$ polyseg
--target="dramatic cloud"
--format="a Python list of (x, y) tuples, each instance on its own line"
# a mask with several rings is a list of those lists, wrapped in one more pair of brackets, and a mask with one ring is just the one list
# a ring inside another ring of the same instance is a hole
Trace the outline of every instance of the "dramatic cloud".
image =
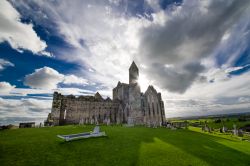
[(51, 89), (55, 89), (57, 88), (57, 84), (63, 81), (64, 75), (63, 75), (59, 73), (55, 70), (49, 67), (42, 67), (44, 68), (36, 69), (34, 73), (30, 74), (25, 76), (24, 84), (32, 88)]
[[(119, 2), (115, 3), (108, 1), (96, 1), (88, 0), (83, 2), (78, 0), (73, 2), (65, 1), (37, 1), (34, 5), (34, 1), (22, 1), (14, 2), (12, 3), (29, 16), (33, 18), (37, 22), (43, 24), (43, 26), (50, 27), (51, 23), (45, 21), (54, 20), (52, 21), (57, 27), (59, 35), (68, 43), (75, 48), (70, 50), (65, 50), (56, 55), (57, 57), (66, 61), (76, 63), (84, 68), (91, 69), (89, 70), (78, 71), (83, 75), (87, 76), (92, 82), (103, 84), (111, 89), (112, 89), (119, 80), (124, 82), (128, 82), (128, 69), (133, 59), (137, 55), (136, 51), (138, 44), (138, 39), (136, 34), (140, 27), (149, 22), (147, 19), (134, 17), (128, 18), (124, 17), (124, 11), (118, 11), (117, 6)], [(31, 7), (35, 5), (41, 11), (35, 13), (41, 16), (39, 17), (36, 16), (32, 17), (34, 11)], [(43, 19), (42, 15), (46, 15), (47, 19)], [(79, 17), (79, 13), (81, 13), (81, 17)]]
[[(164, 10), (159, 5), (159, 1), (145, 1), (144, 7), (150, 6), (156, 12), (143, 16), (138, 14), (136, 17), (125, 17), (129, 9), (120, 10), (122, 2), (104, 1), (100, 2), (96, 1), (74, 1), (74, 3), (66, 1), (54, 2), (43, 1), (35, 3), (31, 1), (27, 1), (13, 2), (19, 9), (23, 9), (28, 16), (32, 18), (32, 6), (36, 5), (39, 10), (33, 18), (38, 22), (44, 26), (50, 27), (51, 23), (47, 21), (51, 19), (53, 24), (57, 25), (59, 34), (71, 45), (75, 47), (75, 49), (61, 53), (59, 58), (93, 69), (94, 73), (87, 70), (80, 71), (94, 82), (102, 83), (111, 89), (115, 85), (118, 80), (128, 82), (127, 69), (134, 58), (138, 63), (148, 67), (142, 70), (146, 76), (145, 77), (162, 89), (168, 90), (172, 92), (183, 93), (193, 84), (195, 80), (200, 79), (201, 75), (208, 68), (203, 63), (204, 57), (213, 56), (226, 49), (225, 44), (231, 36), (235, 36), (237, 32), (245, 33), (246, 28), (241, 31), (233, 29), (239, 24), (240, 18), (249, 16), (249, 2), (245, 0), (241, 1), (234, 0), (230, 1), (219, 1), (205, 0), (203, 1), (185, 1), (180, 5), (173, 4)], [(237, 55), (243, 51), (245, 45), (241, 44), (242, 48), (239, 48)], [(237, 42), (245, 41), (237, 38)]]
[(11, 83), (5, 82), (0, 82), (0, 91), (1, 95), (7, 94), (15, 88), (15, 86), (10, 84)]
[(66, 85), (70, 85), (74, 84), (79, 85), (85, 85), (89, 84), (87, 80), (83, 78), (75, 76), (76, 75), (65, 75), (61, 74), (57, 71), (52, 68), (48, 67), (45, 66), (45, 67), (38, 69), (36, 69), (34, 73), (29, 74), (25, 76), (24, 84), (32, 88), (45, 89), (56, 89), (58, 84), (61, 83)]
[(0, 98), (0, 120), (1, 124), (11, 124), (9, 123), (15, 124), (19, 124), (17, 123), (28, 121), (43, 122), (46, 118), (51, 109), (52, 101), (53, 100), (47, 100), (27, 99), (17, 99), (19, 100), (13, 99), (6, 99)]
[(0, 58), (0, 71), (5, 69), (5, 68), (10, 66), (13, 67), (14, 67), (14, 64), (6, 60)]
[(183, 94), (175, 94), (163, 93), (164, 97), (166, 100), (165, 106), (166, 112), (167, 117), (183, 116), (191, 116), (211, 114), (223, 114), (237, 112), (246, 112), (250, 110), (250, 105), (249, 100), (250, 96), (249, 92), (250, 88), (250, 72), (241, 75), (235, 76), (230, 76), (224, 71), (230, 70), (229, 68), (227, 69), (221, 69), (218, 76), (218, 69), (211, 69), (209, 74), (211, 79), (215, 81), (212, 82), (196, 83), (187, 91)]
[[(177, 92), (181, 93), (185, 92), (188, 87), (193, 83), (198, 76), (198, 74), (204, 70), (204, 68), (201, 64), (197, 63), (188, 63), (181, 67), (169, 66), (164, 65), (160, 64), (154, 64), (151, 69), (147, 69), (144, 71), (147, 71), (149, 75), (155, 79), (153, 83), (159, 85), (160, 87), (168, 89), (171, 92)], [(160, 84), (156, 82), (160, 80)]]
[(30, 23), (31, 24), (26, 24), (21, 22), (21, 17), (19, 13), (16, 10), (9, 2), (5, 0), (1, 0), (0, 3), (0, 43), (7, 41), (11, 46), (11, 47), (20, 51), (23, 49), (31, 51), (35, 54), (44, 54), (42, 55), (50, 56), (49, 52), (44, 51), (47, 46), (45, 42), (41, 40), (33, 29), (33, 25)]
[[(225, 33), (231, 30), (238, 21), (240, 17), (250, 10), (248, 8), (250, 4), (249, 1), (244, 0), (240, 1), (235, 0), (233, 1), (211, 1), (184, 1), (181, 6), (173, 6), (172, 11), (164, 11), (165, 14), (160, 21), (154, 19), (151, 25), (141, 30), (140, 35), (141, 39), (140, 44), (140, 56), (137, 58), (148, 66), (147, 70), (152, 79), (161, 87), (170, 91), (183, 93), (195, 80), (203, 70), (201, 65), (202, 59), (212, 54), (219, 45), (222, 39), (226, 40)], [(166, 64), (174, 66), (172, 68), (165, 68)], [(159, 19), (160, 12), (154, 16)]]
[[(129, 13), (133, 10), (128, 6), (138, 1), (101, 1), (89, 0), (83, 1), (79, 0), (69, 1), (64, 0), (54, 1), (11, 0), (13, 6), (24, 16), (43, 27), (50, 30), (53, 34), (64, 40), (69, 48), (60, 48), (54, 58), (82, 66), (82, 70), (78, 70), (74, 75), (66, 75), (49, 68), (46, 74), (44, 67), (25, 77), (25, 84), (33, 88), (54, 89), (66, 94), (90, 94), (94, 93), (71, 87), (80, 85), (87, 86), (95, 84), (96, 89), (100, 90), (102, 94), (112, 96), (112, 88), (117, 85), (117, 81), (128, 82), (128, 67), (134, 59), (140, 70), (140, 76), (139, 81), (144, 91), (150, 83), (160, 92), (165, 100), (166, 117), (179, 116), (227, 113), (250, 110), (247, 102), (250, 97), (249, 92), (250, 87), (249, 64), (249, 52), (243, 53), (249, 48), (250, 36), (249, 30), (250, 24), (250, 2), (246, 0), (205, 0), (199, 1), (185, 0), (178, 4), (173, 3), (162, 9), (158, 0), (147, 0), (140, 6), (142, 11), (149, 6), (153, 13), (144, 11)], [(34, 89), (30, 90), (14, 88), (14, 91), (22, 93), (44, 93)], [(66, 84), (65, 88), (59, 87)], [(241, 74), (231, 74), (236, 72)], [(83, 78), (77, 76), (85, 76)]]

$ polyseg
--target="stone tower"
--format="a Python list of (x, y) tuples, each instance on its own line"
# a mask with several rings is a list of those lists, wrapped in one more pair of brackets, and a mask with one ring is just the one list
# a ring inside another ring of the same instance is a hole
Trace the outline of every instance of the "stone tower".
[(137, 83), (139, 76), (139, 70), (134, 61), (133, 61), (129, 69), (129, 84), (133, 84)]
[(139, 70), (134, 61), (133, 61), (129, 69), (129, 117), (131, 122), (135, 124), (141, 124), (143, 123), (142, 118), (141, 111), (142, 113), (141, 102), (141, 93), (140, 86), (138, 83), (139, 74)]

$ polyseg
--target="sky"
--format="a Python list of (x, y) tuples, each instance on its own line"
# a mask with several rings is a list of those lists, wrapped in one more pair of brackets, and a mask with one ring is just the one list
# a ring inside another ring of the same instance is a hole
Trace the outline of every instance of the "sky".
[(4, 0), (0, 0), (0, 124), (16, 124), (20, 122), (31, 121), (40, 122), (44, 121), (51, 110), (53, 92), (57, 91), (65, 95), (92, 95), (98, 91), (103, 97), (112, 97), (112, 89), (116, 86), (118, 81), (128, 83), (128, 69), (131, 63), (135, 61), (140, 71), (139, 82), (143, 93), (149, 85), (153, 85), (157, 91), (162, 93), (165, 106), (165, 113), (167, 118), (178, 117), (250, 112), (250, 0), (130, 0)]

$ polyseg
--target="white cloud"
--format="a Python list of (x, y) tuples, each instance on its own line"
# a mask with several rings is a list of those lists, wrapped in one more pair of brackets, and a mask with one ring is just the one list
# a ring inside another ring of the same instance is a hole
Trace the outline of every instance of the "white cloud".
[(229, 73), (232, 72), (243, 69), (250, 66), (250, 64), (247, 64), (247, 65), (235, 67), (232, 67), (225, 70), (225, 72)]
[(24, 84), (32, 88), (50, 89), (54, 89), (57, 88), (57, 84), (63, 81), (64, 75), (63, 75), (59, 73), (55, 70), (49, 67), (46, 67), (45, 65), (45, 67), (38, 69), (35, 70), (35, 72), (25, 76)]
[(211, 100), (212, 99), (216, 99), (225, 97), (225, 98), (229, 97), (233, 97), (250, 96), (249, 92), (250, 88), (250, 74), (249, 72), (244, 74), (236, 76), (231, 77), (226, 80), (219, 80), (212, 83), (197, 83), (193, 85), (190, 89), (183, 94), (170, 94), (175, 98), (190, 98), (190, 99), (194, 98), (194, 99), (198, 98), (203, 99), (207, 99)]
[(74, 95), (78, 96), (83, 95), (92, 95), (96, 93), (96, 92), (89, 90), (82, 89), (76, 88), (58, 88), (54, 90), (64, 95)]
[(88, 80), (81, 77), (77, 77), (76, 75), (64, 75), (55, 70), (55, 69), (48, 67), (45, 66), (45, 67), (37, 69), (32, 73), (25, 76), (24, 83), (26, 85), (32, 88), (45, 89), (54, 89), (58, 88), (58, 84), (61, 83), (67, 85), (74, 85), (72, 84), (79, 85), (88, 85), (89, 83), (89, 81)]
[(241, 103), (250, 103), (250, 97), (241, 97), (237, 100)]
[(27, 99), (6, 99), (0, 98), (0, 120), (1, 124), (7, 124), (11, 123), (13, 124), (17, 124), (21, 122), (30, 121), (43, 122), (46, 118), (51, 109), (52, 101), (53, 100), (47, 100)]
[(238, 103), (240, 102), (230, 103), (221, 103), (217, 101), (211, 100), (190, 99), (175, 99), (171, 100), (166, 100), (167, 105), (166, 106), (166, 114), (167, 118), (175, 117), (196, 116), (214, 115), (223, 114), (227, 114), (241, 112), (249, 112), (250, 107), (250, 103), (248, 102), (244, 102)]
[[(26, 122), (35, 121), (37, 125), (38, 124), (46, 119), (49, 112), (50, 113), (51, 112), (52, 100), (52, 96), (43, 96), (46, 95), (51, 94), (55, 91), (51, 90), (34, 89), (20, 88), (14, 88), (14, 86), (11, 86), (7, 83), (3, 82), (5, 83), (0, 82), (0, 94), (3, 95), (12, 96), (16, 96), (15, 99), (5, 99), (0, 97), (0, 125), (7, 124), (17, 124), (21, 122)], [(72, 94), (77, 95), (93, 95), (95, 92), (88, 90), (81, 89), (77, 88), (59, 88), (54, 90), (64, 95), (68, 95)], [(2, 88), (7, 88), (5, 87), (10, 88), (11, 87), (11, 91), (9, 94), (9, 91), (1, 92)], [(28, 94), (32, 94), (32, 98), (28, 95)]]
[(12, 91), (15, 87), (15, 85), (11, 85), (10, 83), (6, 82), (0, 82), (0, 91), (1, 95), (3, 95), (7, 94)]
[[(26, 97), (31, 97), (31, 96), (28, 95), (32, 95), (32, 99), (33, 98), (37, 98), (42, 99), (40, 98), (47, 99), (53, 99), (52, 94), (56, 91), (63, 94), (64, 95), (70, 95), (72, 94), (77, 96), (84, 95), (91, 95), (96, 93), (95, 91), (83, 89), (77, 88), (71, 88), (73, 87), (65, 88), (58, 88), (51, 90), (53, 89), (42, 89), (24, 88), (15, 88), (14, 85), (10, 92), (9, 91), (5, 93), (1, 93), (0, 96), (14, 96), (18, 98)], [(101, 93), (102, 95), (106, 95), (106, 93)], [(109, 92), (111, 92), (110, 90)]]
[(64, 78), (63, 83), (66, 84), (70, 84), (68, 85), (72, 84), (85, 85), (89, 84), (88, 83), (88, 80), (84, 79), (85, 78), (78, 77), (74, 75), (66, 75)]
[[(165, 101), (166, 117), (186, 116), (192, 116), (214, 114), (221, 114), (230, 113), (245, 112), (250, 111), (250, 105), (249, 101), (250, 95), (249, 93), (250, 89), (250, 73), (246, 73), (238, 76), (226, 77), (228, 79), (223, 79), (225, 75), (225, 70), (221, 71), (222, 74), (223, 72), (222, 76), (216, 76), (215, 81), (211, 83), (207, 82), (208, 83), (199, 83), (197, 82), (190, 87), (190, 89), (183, 94), (176, 94), (167, 92), (163, 90), (162, 94)], [(210, 70), (206, 75), (210, 74)]]
[(13, 48), (20, 51), (23, 49), (31, 51), (36, 54), (42, 54), (47, 56), (51, 56), (48, 52), (44, 51), (47, 46), (45, 42), (41, 40), (34, 30), (33, 31), (33, 26), (31, 23), (27, 24), (23, 23), (20, 21), (21, 17), (17, 10), (6, 0), (1, 0), (0, 3), (0, 43), (7, 41), (11, 46)]
[(15, 65), (7, 60), (3, 59), (0, 58), (0, 71), (5, 69), (5, 68), (10, 66), (12, 67), (16, 66)]
[(39, 89), (23, 88), (15, 88), (9, 93), (5, 95), (8, 96), (26, 96), (30, 94), (36, 95), (47, 94), (52, 94), (53, 92), (53, 90), (47, 89)]

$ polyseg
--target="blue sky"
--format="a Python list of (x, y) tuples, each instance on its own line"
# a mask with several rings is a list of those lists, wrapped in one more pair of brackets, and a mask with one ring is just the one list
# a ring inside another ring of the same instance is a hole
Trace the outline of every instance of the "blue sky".
[(21, 121), (43, 121), (50, 112), (53, 92), (58, 91), (64, 94), (85, 95), (94, 94), (97, 90), (105, 97), (112, 96), (112, 90), (119, 81), (128, 82), (128, 69), (133, 59), (140, 68), (140, 77), (139, 81), (142, 91), (145, 91), (148, 85), (152, 85), (161, 92), (165, 103), (166, 117), (205, 115), (244, 112), (250, 112), (250, 3), (246, 0), (239, 1), (235, 0), (227, 0), (223, 1), (207, 0), (200, 1), (192, 0), (177, 1), (171, 0), (140, 0), (136, 1), (130, 0), (86, 0), (82, 1), (78, 0), (69, 1), (63, 0), (44, 1), (20, 0), (2, 0), (0, 6), (0, 124), (17, 123)]

